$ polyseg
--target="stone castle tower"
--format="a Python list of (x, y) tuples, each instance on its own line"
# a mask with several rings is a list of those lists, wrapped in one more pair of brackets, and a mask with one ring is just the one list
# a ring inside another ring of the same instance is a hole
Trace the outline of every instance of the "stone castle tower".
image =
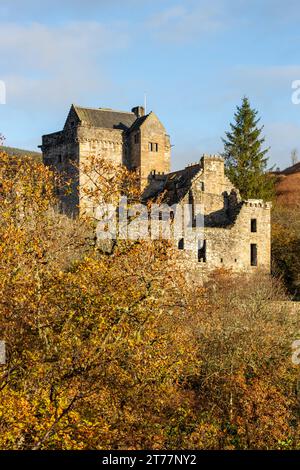
[(145, 114), (143, 107), (139, 106), (133, 108), (131, 112), (124, 112), (103, 108), (85, 108), (72, 105), (62, 131), (42, 136), (42, 148), (44, 164), (53, 166), (59, 173), (63, 173), (74, 182), (71, 196), (60, 195), (62, 210), (70, 215), (76, 215), (80, 209), (80, 199), (81, 175), (76, 173), (75, 167), (80, 167), (80, 163), (92, 155), (110, 159), (115, 163), (123, 164), (130, 170), (136, 169), (139, 173), (142, 188), (147, 186), (150, 175), (154, 173), (170, 173), (170, 140), (163, 125), (154, 113)]

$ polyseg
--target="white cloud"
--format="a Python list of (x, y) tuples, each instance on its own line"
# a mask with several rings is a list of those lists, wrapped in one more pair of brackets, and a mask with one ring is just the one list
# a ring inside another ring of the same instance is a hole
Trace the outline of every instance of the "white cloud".
[(13, 103), (25, 106), (30, 103), (31, 107), (64, 105), (73, 101), (77, 101), (83, 98), (95, 90), (99, 91), (111, 86), (109, 78), (103, 72), (105, 61), (109, 54), (118, 53), (129, 46), (130, 41), (124, 24), (116, 24), (109, 27), (96, 22), (73, 22), (60, 26), (48, 26), (38, 23), (27, 25), (9, 24), (1, 25), (0, 32), (0, 54), (2, 65), (2, 74), (0, 78), (6, 82), (8, 104)]
[(73, 63), (77, 65), (77, 68), (91, 58), (113, 50), (123, 48), (128, 45), (129, 37), (120, 24), (109, 27), (96, 22), (73, 22), (60, 26), (48, 26), (38, 23), (33, 23), (27, 26), (15, 24), (1, 24), (0, 33), (0, 49), (1, 59), (11, 67), (16, 68), (24, 67), (24, 66), (37, 68), (41, 70), (51, 70), (53, 66), (60, 68)]
[(224, 14), (221, 2), (213, 2), (202, 1), (200, 2), (183, 2), (185, 4), (175, 5), (153, 16), (147, 23), (148, 28), (157, 39), (169, 42), (187, 42), (200, 36), (213, 33), (223, 29), (225, 25)]
[(251, 82), (254, 80), (259, 80), (265, 83), (269, 83), (273, 85), (280, 84), (284, 81), (289, 80), (293, 80), (300, 77), (300, 66), (296, 65), (285, 65), (255, 66), (251, 66), (237, 67), (235, 68), (237, 75), (242, 77), (249, 82)]

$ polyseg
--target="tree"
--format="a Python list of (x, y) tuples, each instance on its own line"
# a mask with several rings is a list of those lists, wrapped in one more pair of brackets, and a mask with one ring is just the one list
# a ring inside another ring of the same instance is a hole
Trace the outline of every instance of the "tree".
[[(299, 315), (290, 315), (285, 297), (279, 281), (260, 275), (230, 275), (224, 271), (212, 274), (204, 286), (187, 281), (174, 249), (164, 240), (119, 240), (110, 254), (103, 253), (85, 240), (89, 222), (82, 219), (69, 219), (51, 210), (55, 200), (52, 172), (37, 162), (10, 157), (0, 152), (0, 338), (6, 342), (7, 362), (0, 365), (0, 449), (274, 449), (299, 447), (299, 405), (295, 391), (299, 372), (291, 360), (291, 344), (298, 337)], [(97, 197), (100, 186), (106, 188), (105, 200), (114, 200), (117, 191), (131, 188), (131, 178), (111, 174), (110, 186), (99, 169), (94, 202), (102, 202)]]
[(265, 141), (261, 134), (263, 127), (257, 127), (260, 120), (257, 116), (258, 112), (250, 106), (248, 98), (244, 96), (241, 106), (237, 106), (237, 110), (234, 116), (235, 122), (230, 124), (231, 131), (226, 133), (226, 138), (223, 137), (225, 165), (227, 175), (235, 186), (239, 189), (243, 198), (261, 198), (267, 200), (272, 198), (274, 193), (274, 183), (273, 179), (267, 172), (268, 157), (266, 156), (269, 148), (263, 149), (262, 147)]

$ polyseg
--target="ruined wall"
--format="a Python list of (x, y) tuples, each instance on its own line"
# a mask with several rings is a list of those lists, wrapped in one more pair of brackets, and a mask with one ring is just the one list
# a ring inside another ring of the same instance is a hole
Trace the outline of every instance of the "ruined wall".
[[(198, 252), (199, 246), (195, 246), (194, 250), (183, 250), (182, 259), (185, 260), (186, 266), (204, 273), (213, 269), (222, 268), (228, 269), (234, 272), (252, 272), (259, 270), (269, 273), (271, 269), (271, 204), (255, 200), (250, 200), (244, 202), (235, 223), (226, 227), (204, 227), (204, 240), (206, 241), (205, 260), (198, 260)], [(257, 265), (251, 266), (251, 244), (255, 244), (257, 248)], [(251, 220), (256, 220), (256, 232), (251, 232)]]
[(205, 214), (211, 214), (216, 213), (216, 216), (227, 216), (224, 213), (228, 207), (228, 197), (234, 187), (230, 181), (225, 175), (224, 170), (224, 161), (221, 157), (204, 155), (201, 160), (201, 163), (203, 167), (203, 172), (201, 180), (203, 181), (203, 194), (202, 199), (205, 209)]
[[(196, 210), (197, 204), (202, 204), (204, 219), (205, 261), (199, 258), (199, 249), (203, 246), (200, 240), (198, 245), (196, 239), (193, 248), (181, 250), (180, 258), (191, 269), (204, 273), (214, 269), (222, 267), (237, 272), (243, 271), (252, 272), (258, 269), (269, 273), (271, 269), (271, 205), (260, 200), (241, 201), (238, 192), (224, 174), (224, 161), (219, 157), (202, 157), (203, 168), (193, 180), (189, 192), (181, 199), (181, 204), (189, 204), (194, 205), (193, 214)], [(192, 243), (184, 239), (185, 248)]]
[[(237, 240), (237, 257), (239, 267), (248, 266), (248, 270), (252, 271), (256, 269), (254, 266), (249, 266), (250, 252), (250, 244), (257, 244), (257, 268), (265, 271), (270, 272), (271, 268), (271, 204), (258, 200), (249, 200), (243, 202), (243, 205), (234, 225), (235, 236)], [(251, 232), (251, 219), (256, 219), (256, 232)]]

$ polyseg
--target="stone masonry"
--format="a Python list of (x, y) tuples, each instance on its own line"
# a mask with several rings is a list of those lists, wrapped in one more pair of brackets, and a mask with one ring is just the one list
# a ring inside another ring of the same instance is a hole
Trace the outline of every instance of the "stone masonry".
[(130, 170), (135, 170), (139, 174), (144, 201), (159, 199), (168, 206), (189, 204), (192, 209), (192, 217), (196, 219), (195, 207), (201, 204), (204, 217), (204, 233), (191, 250), (184, 237), (174, 240), (179, 249), (180, 258), (185, 265), (197, 271), (206, 272), (222, 267), (237, 272), (252, 272), (258, 269), (270, 273), (271, 231), (271, 204), (258, 200), (241, 200), (239, 192), (225, 175), (223, 159), (219, 156), (203, 155), (200, 161), (187, 167), (182, 170), (170, 173), (170, 140), (163, 125), (154, 113), (145, 114), (143, 108), (138, 106), (127, 112), (114, 111), (110, 109), (83, 108), (72, 105), (63, 130), (55, 133), (43, 136), (41, 145), (44, 163), (53, 167), (60, 173), (64, 173), (72, 182), (70, 195), (59, 194), (62, 211), (73, 216), (84, 213), (85, 208), (82, 202), (81, 188), (84, 183), (84, 176), (80, 170), (80, 165), (92, 155), (101, 157), (126, 166)]
[(139, 172), (142, 187), (147, 187), (149, 174), (154, 171), (166, 173), (170, 172), (170, 141), (164, 127), (156, 115), (152, 112), (145, 115), (143, 107), (134, 107), (131, 112), (122, 112), (104, 108), (95, 109), (91, 108), (84, 108), (72, 105), (62, 131), (57, 132), (43, 136), (41, 148), (43, 153), (43, 160), (45, 164), (51, 166), (67, 178), (73, 181), (72, 193), (66, 197), (63, 192), (59, 195), (62, 210), (69, 215), (76, 215), (84, 212), (84, 207), (78, 202), (83, 200), (81, 192), (84, 176), (80, 170), (80, 165), (92, 155), (110, 159), (114, 163), (123, 164), (130, 170), (135, 170)]

